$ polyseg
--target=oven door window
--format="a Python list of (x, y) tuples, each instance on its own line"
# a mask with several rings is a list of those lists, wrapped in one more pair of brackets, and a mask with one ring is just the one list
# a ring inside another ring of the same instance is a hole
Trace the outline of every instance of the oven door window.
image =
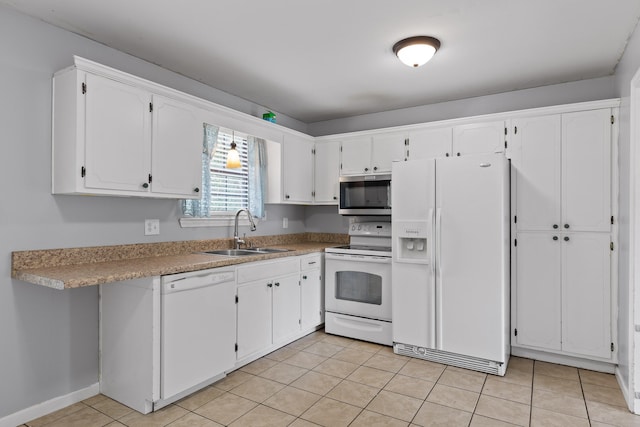
[(336, 281), (335, 298), (338, 300), (344, 300), (376, 305), (382, 305), (382, 278), (381, 276), (359, 271), (340, 271), (336, 273)]

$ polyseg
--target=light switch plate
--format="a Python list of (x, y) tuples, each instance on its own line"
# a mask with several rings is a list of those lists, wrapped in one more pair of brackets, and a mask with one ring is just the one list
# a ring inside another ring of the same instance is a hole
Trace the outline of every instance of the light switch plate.
[(159, 235), (160, 233), (160, 226), (159, 219), (146, 219), (145, 222), (145, 230), (144, 234), (147, 235)]

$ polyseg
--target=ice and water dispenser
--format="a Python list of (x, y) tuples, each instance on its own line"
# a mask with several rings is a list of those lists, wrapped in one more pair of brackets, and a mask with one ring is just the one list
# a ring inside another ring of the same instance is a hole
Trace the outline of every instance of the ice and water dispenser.
[(430, 241), (428, 222), (394, 222), (394, 228), (393, 233), (395, 241), (395, 262), (417, 263), (428, 264), (431, 256)]

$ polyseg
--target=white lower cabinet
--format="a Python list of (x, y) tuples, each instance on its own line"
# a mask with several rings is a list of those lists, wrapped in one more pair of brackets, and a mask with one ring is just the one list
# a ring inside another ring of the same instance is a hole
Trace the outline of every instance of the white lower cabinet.
[(238, 286), (237, 293), (238, 298), (237, 311), (237, 359), (241, 359), (271, 345), (272, 341), (272, 290), (264, 280), (257, 281)]
[(100, 285), (100, 389), (101, 393), (142, 413), (147, 413), (161, 408), (223, 377), (229, 372), (311, 332), (324, 322), (322, 267), (322, 253), (256, 262), (167, 276), (143, 278)]
[(237, 290), (237, 366), (242, 365), (282, 346), (313, 330), (323, 323), (323, 291), (321, 271), (322, 255), (317, 253), (298, 257), (288, 257), (283, 259), (246, 264), (237, 268), (238, 285)]
[(272, 317), (273, 321), (272, 328), (272, 344), (278, 344), (283, 343), (300, 332), (300, 288), (299, 275), (297, 272), (291, 275), (274, 278), (272, 290), (272, 304), (273, 310)]
[(301, 257), (300, 290), (300, 304), (301, 328), (303, 331), (314, 327), (324, 323), (324, 289), (322, 277), (322, 254), (312, 254)]
[(540, 350), (593, 359), (611, 359), (613, 355), (611, 329), (610, 238), (608, 233), (520, 232), (517, 236), (515, 275), (517, 284), (515, 303), (514, 345)]

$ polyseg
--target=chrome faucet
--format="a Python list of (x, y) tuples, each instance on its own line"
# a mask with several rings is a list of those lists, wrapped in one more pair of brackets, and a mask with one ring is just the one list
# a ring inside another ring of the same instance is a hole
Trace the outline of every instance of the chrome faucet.
[(246, 243), (245, 240), (239, 238), (238, 231), (238, 222), (239, 216), (242, 211), (245, 211), (247, 215), (251, 225), (250, 230), (255, 232), (256, 226), (252, 215), (248, 209), (240, 209), (235, 213), (234, 230), (234, 241), (235, 249), (240, 249), (240, 245)]

